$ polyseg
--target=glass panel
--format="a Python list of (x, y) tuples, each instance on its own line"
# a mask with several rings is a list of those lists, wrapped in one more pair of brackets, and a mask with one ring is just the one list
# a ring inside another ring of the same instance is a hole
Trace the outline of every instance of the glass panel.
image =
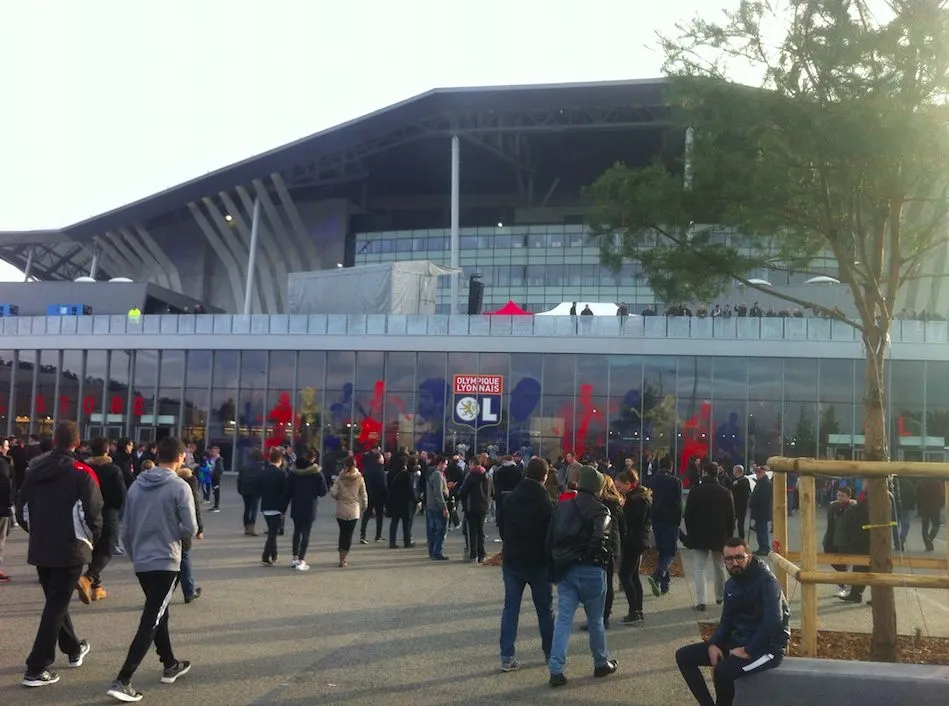
[(155, 425), (155, 439), (159, 440), (168, 436), (173, 436), (177, 437), (180, 433), (182, 410), (181, 391), (185, 378), (185, 363), (186, 355), (185, 351), (173, 350), (164, 350), (161, 356), (161, 365)]
[(297, 391), (297, 400), (295, 421), (296, 431), (296, 438), (317, 449), (321, 449), (321, 430), (324, 417), (322, 405), (325, 398), (322, 394), (325, 376), (326, 354), (321, 351), (300, 351), (299, 356), (296, 387)]
[(349, 351), (330, 351), (325, 354), (327, 358), (325, 404), (327, 413), (323, 433), (324, 455), (344, 455), (351, 450), (352, 438), (355, 352)]
[(385, 400), (385, 389), (384, 374), (385, 358), (384, 353), (376, 351), (359, 351), (356, 358), (356, 393), (354, 401), (354, 453), (360, 454), (368, 450), (375, 443), (382, 443), (383, 411)]
[[(576, 454), (582, 458), (587, 453), (591, 460), (602, 460), (606, 458), (606, 441), (608, 398), (608, 380), (604, 374), (602, 355), (578, 355), (576, 362), (577, 390), (574, 414), (574, 449)], [(614, 318), (608, 320), (618, 323)]]
[[(79, 421), (79, 397), (80, 381), (83, 373), (84, 357), (84, 351), (78, 350), (65, 350), (63, 354), (63, 362), (60, 374), (60, 382), (59, 397), (56, 417), (58, 421)], [(4, 420), (0, 420), (1, 427)], [(0, 396), (4, 391), (0, 390)]]
[(541, 455), (553, 459), (574, 451), (575, 413), (574, 404), (576, 376), (576, 355), (549, 354), (544, 356), (542, 415)]
[(447, 420), (445, 444), (447, 451), (464, 455), (475, 450), (475, 430), (473, 426), (456, 423), (454, 419), (454, 413), (456, 397), (453, 393), (453, 376), (477, 374), (478, 370), (478, 353), (461, 352), (459, 353), (449, 353), (448, 369), (449, 401), (449, 406), (446, 411)]
[(630, 457), (639, 460), (642, 448), (642, 413), (643, 407), (642, 358), (635, 356), (609, 356), (607, 359), (609, 367), (609, 396), (608, 451), (610, 456), (619, 467), (618, 461)]
[[(106, 351), (100, 350), (89, 350), (86, 356), (86, 364), (82, 403), (80, 409), (80, 430), (84, 438), (90, 438), (106, 435), (104, 428), (103, 407), (103, 396), (108, 375), (108, 355)], [(124, 438), (125, 434), (123, 429), (119, 428), (115, 436)]]
[(135, 354), (134, 381), (132, 399), (132, 408), (130, 432), (133, 441), (155, 441), (156, 412), (155, 403), (155, 397), (159, 374), (159, 352), (155, 350), (137, 350)]
[(930, 437), (937, 437), (942, 438), (945, 446), (949, 446), (949, 362), (939, 361), (941, 362), (925, 362), (926, 410), (926, 429), (925, 434)]
[(12, 350), (0, 350), (0, 435), (6, 435), (10, 416), (13, 412), (10, 397), (11, 384), (13, 379), (14, 353)]
[(509, 422), (509, 416), (505, 407), (510, 394), (508, 389), (511, 357), (510, 353), (481, 353), (479, 359), (479, 373), (486, 375), (498, 375), (502, 376), (503, 391), (499, 403), (499, 407), (495, 410), (499, 416), (498, 424), (486, 426), (482, 425), (477, 432), (477, 452), (486, 452), (493, 458), (508, 452), (508, 445), (507, 430)]
[(13, 395), (13, 433), (17, 436), (25, 436), (29, 434), (33, 415), (32, 395), (34, 370), (36, 362), (36, 351), (22, 351), (18, 352), (17, 365)]
[(106, 416), (106, 426), (117, 425), (121, 427), (123, 436), (129, 434), (130, 425), (128, 417), (129, 403), (129, 397), (131, 389), (131, 379), (132, 357), (131, 352), (112, 350), (110, 354)]
[(237, 387), (239, 368), (237, 351), (216, 351), (214, 355), (213, 376), (213, 385), (211, 395), (211, 409), (208, 444), (209, 448), (218, 447), (224, 460), (225, 468), (234, 469), (233, 449), (238, 417), (237, 397), (238, 393)]
[[(670, 458), (670, 465), (676, 468), (681, 467), (676, 458), (679, 445), (676, 429), (676, 407), (677, 361), (675, 357), (649, 356), (643, 358), (643, 384), (641, 397), (643, 425), (642, 438), (642, 453), (660, 460)], [(664, 317), (655, 317), (664, 323)]]
[(187, 351), (186, 370), (186, 384), (183, 414), (183, 436), (185, 441), (197, 443), (203, 450), (206, 442), (206, 433), (209, 416), (210, 402), (209, 391), (212, 369), (212, 355), (210, 351), (193, 351)]
[[(713, 431), (712, 457), (729, 471), (734, 464), (746, 464), (746, 436), (748, 432), (746, 428), (747, 404), (745, 400), (720, 400), (716, 397), (713, 407), (713, 417), (712, 421)], [(756, 425), (755, 433), (759, 432)]]
[(447, 354), (442, 352), (418, 352), (417, 389), (414, 424), (415, 446), (418, 450), (441, 451), (445, 446), (446, 401), (449, 396), (449, 385), (446, 371), (447, 361)]
[(42, 436), (52, 434), (54, 423), (53, 419), (56, 409), (56, 403), (55, 388), (57, 379), (59, 375), (59, 362), (60, 352), (56, 350), (45, 350), (41, 353), (36, 395), (34, 403), (35, 420), (33, 429), (35, 434)]

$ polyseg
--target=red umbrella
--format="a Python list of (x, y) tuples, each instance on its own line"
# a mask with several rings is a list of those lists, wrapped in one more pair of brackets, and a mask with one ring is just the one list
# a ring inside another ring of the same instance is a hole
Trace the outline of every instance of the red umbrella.
[(512, 300), (509, 300), (501, 309), (491, 312), (485, 312), (485, 315), (512, 316), (532, 316), (532, 313), (523, 309)]

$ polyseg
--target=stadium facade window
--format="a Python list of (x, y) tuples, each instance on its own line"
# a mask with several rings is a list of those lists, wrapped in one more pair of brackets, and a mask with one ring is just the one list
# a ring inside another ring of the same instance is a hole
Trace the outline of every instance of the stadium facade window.
[(57, 385), (59, 378), (61, 351), (45, 350), (40, 352), (40, 358), (37, 379), (36, 396), (33, 403), (34, 433), (41, 435), (47, 435), (52, 433), (57, 400)]
[(205, 447), (208, 437), (208, 427), (210, 420), (210, 399), (213, 359), (211, 351), (192, 350), (187, 352), (182, 433), (183, 438)]
[(57, 421), (79, 421), (79, 413), (81, 382), (83, 378), (85, 362), (85, 351), (79, 350), (63, 350), (58, 397), (56, 404), (56, 411), (54, 416)]
[(236, 463), (238, 468), (248, 464), (251, 450), (263, 448), (268, 370), (268, 351), (242, 351), (241, 356), (240, 383), (236, 420)]
[(25, 435), (34, 433), (33, 421), (35, 417), (33, 396), (35, 377), (37, 370), (37, 352), (30, 350), (21, 350), (16, 353), (15, 376), (13, 388), (13, 434)]
[(207, 447), (218, 446), (228, 468), (234, 468), (234, 452), (237, 435), (238, 415), (238, 391), (240, 382), (240, 351), (214, 351), (214, 356)]
[(14, 358), (14, 350), (0, 349), (0, 433), (7, 435), (12, 434), (12, 421), (13, 407), (11, 397), (11, 388), (13, 380)]
[(162, 350), (161, 358), (155, 427), (155, 435), (158, 440), (170, 436), (181, 438), (183, 421), (182, 408), (183, 389), (185, 384), (186, 351), (180, 350)]

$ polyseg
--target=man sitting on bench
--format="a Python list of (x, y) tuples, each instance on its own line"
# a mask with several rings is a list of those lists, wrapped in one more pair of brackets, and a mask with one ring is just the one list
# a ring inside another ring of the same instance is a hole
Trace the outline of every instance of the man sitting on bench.
[[(723, 554), (725, 566), (731, 577), (726, 581), (722, 618), (714, 635), (709, 640), (680, 648), (676, 654), (677, 666), (700, 706), (732, 706), (736, 680), (757, 672), (778, 667), (790, 637), (789, 620), (789, 606), (774, 575), (766, 564), (750, 552), (746, 540), (734, 538), (727, 541)], [(700, 670), (704, 666), (712, 666), (717, 700), (713, 700)]]

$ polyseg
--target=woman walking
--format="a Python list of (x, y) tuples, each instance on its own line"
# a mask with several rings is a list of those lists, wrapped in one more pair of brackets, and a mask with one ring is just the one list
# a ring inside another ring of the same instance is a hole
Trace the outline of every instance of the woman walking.
[(389, 537), (390, 541), (390, 549), (399, 548), (396, 540), (399, 523), (402, 523), (403, 545), (406, 549), (415, 545), (412, 539), (412, 522), (418, 501), (416, 494), (415, 475), (417, 464), (417, 458), (399, 454), (391, 458), (387, 492), (388, 500), (388, 507), (391, 516)]
[(253, 449), (247, 462), (238, 472), (237, 483), (237, 490), (242, 497), (244, 504), (243, 521), (245, 536), (257, 536), (255, 525), (260, 499), (259, 478), (263, 468), (263, 453), (258, 449)]
[(638, 475), (634, 468), (617, 475), (617, 487), (625, 497), (623, 508), (623, 520), (626, 530), (621, 553), (620, 570), (620, 581), (627, 597), (629, 613), (622, 619), (623, 623), (641, 622), (644, 618), (643, 609), (643, 588), (640, 573), (643, 554), (648, 546), (651, 523), (652, 497), (651, 490), (640, 485)]
[(616, 571), (616, 565), (625, 536), (626, 530), (623, 520), (623, 506), (624, 498), (617, 489), (612, 478), (604, 474), (604, 485), (600, 501), (610, 510), (610, 522), (609, 543), (610, 555), (606, 568), (607, 592), (604, 607), (604, 625), (608, 630), (614, 597), (614, 575)]
[(484, 563), (486, 558), (484, 524), (490, 501), (489, 482), (484, 466), (473, 464), (461, 487), (457, 497), (465, 512), (468, 550), (467, 561), (472, 562)]
[(350, 550), (355, 529), (360, 517), (366, 510), (368, 506), (368, 496), (364, 479), (356, 467), (354, 459), (350, 457), (344, 460), (343, 469), (333, 485), (330, 492), (332, 497), (336, 500), (336, 516), (339, 529), (339, 568), (348, 566), (347, 556)]
[(311, 529), (316, 517), (318, 498), (326, 495), (328, 491), (327, 484), (318, 462), (318, 453), (301, 441), (295, 450), (296, 460), (289, 476), (290, 514), (294, 524), (292, 539), (292, 557), (291, 568), (301, 571), (307, 571), (310, 567), (305, 561)]

